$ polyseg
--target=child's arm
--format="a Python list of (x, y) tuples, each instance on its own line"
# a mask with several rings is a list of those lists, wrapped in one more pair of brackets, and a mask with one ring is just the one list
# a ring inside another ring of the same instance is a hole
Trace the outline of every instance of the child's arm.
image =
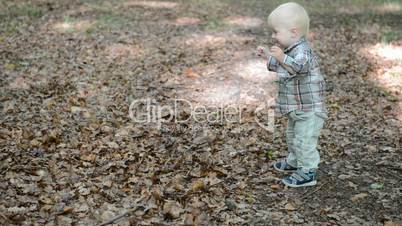
[(268, 57), (267, 67), (268, 71), (272, 71), (277, 72), (277, 69), (279, 65), (279, 63), (275, 58), (270, 55)]
[(276, 72), (278, 67), (279, 63), (274, 57), (269, 54), (268, 53), (264, 47), (258, 46), (257, 49), (257, 55), (263, 57), (265, 58), (263, 59), (267, 59), (267, 67), (268, 71), (271, 71)]
[(308, 72), (309, 62), (309, 56), (307, 52), (305, 51), (302, 52), (297, 54), (296, 55), (294, 58), (286, 55), (285, 60), (284, 58), (283, 64), (290, 74), (305, 74)]
[(283, 53), (283, 52), (279, 47), (275, 46), (272, 46), (270, 50), (271, 53), (280, 63), (289, 73), (291, 75), (300, 74), (304, 74), (308, 72), (309, 63), (309, 57), (308, 50), (303, 50), (296, 54), (294, 58), (291, 57)]

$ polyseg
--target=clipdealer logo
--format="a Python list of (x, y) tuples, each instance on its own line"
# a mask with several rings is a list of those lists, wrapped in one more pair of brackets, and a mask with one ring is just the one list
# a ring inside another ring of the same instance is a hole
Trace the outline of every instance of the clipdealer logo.
[[(243, 109), (241, 105), (212, 106), (194, 105), (189, 101), (184, 99), (174, 99), (170, 105), (168, 104), (162, 105), (153, 99), (148, 98), (146, 99), (140, 99), (132, 101), (129, 107), (129, 116), (132, 121), (136, 123), (152, 123), (156, 124), (157, 128), (160, 129), (164, 123), (185, 123), (191, 120), (198, 123), (218, 123), (222, 124), (227, 123), (243, 123)], [(256, 107), (253, 113), (255, 122), (263, 129), (273, 133), (275, 128), (274, 121), (275, 112), (273, 108), (275, 100), (272, 98), (262, 103)], [(182, 114), (182, 113), (186, 108), (186, 113), (184, 117)]]

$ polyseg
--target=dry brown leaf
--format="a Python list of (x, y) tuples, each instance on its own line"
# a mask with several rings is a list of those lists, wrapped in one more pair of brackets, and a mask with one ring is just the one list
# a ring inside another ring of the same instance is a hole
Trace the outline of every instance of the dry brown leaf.
[(293, 211), (297, 209), (292, 203), (287, 203), (284, 208), (285, 210), (289, 211)]
[(201, 190), (205, 189), (206, 187), (205, 182), (201, 179), (199, 180), (198, 180), (193, 183), (192, 183), (191, 187), (191, 191), (195, 192)]
[(181, 215), (180, 214), (184, 212), (184, 211), (181, 207), (181, 206), (178, 202), (172, 201), (166, 201), (163, 207), (163, 212), (169, 216), (169, 217), (173, 218), (177, 218)]
[(368, 194), (366, 193), (359, 193), (361, 194), (354, 195), (351, 199), (352, 202), (356, 202), (360, 201), (368, 196)]

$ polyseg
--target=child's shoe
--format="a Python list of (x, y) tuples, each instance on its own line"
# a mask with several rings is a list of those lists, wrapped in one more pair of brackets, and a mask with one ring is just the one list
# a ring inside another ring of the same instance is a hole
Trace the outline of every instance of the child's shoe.
[(316, 172), (311, 172), (311, 171), (306, 173), (304, 172), (300, 169), (299, 169), (291, 175), (287, 177), (285, 177), (282, 181), (284, 184), (290, 187), (296, 187), (313, 186), (317, 184), (316, 176)]
[(286, 159), (284, 159), (279, 161), (274, 164), (274, 169), (278, 170), (276, 171), (285, 172), (294, 172), (298, 169), (295, 167), (294, 167), (287, 163)]

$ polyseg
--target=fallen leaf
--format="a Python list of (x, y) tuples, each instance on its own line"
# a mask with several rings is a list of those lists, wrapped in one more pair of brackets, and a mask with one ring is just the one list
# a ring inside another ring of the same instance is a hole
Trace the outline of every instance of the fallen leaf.
[(369, 195), (366, 193), (359, 193), (361, 194), (354, 195), (351, 199), (352, 202), (357, 202), (367, 197)]
[(278, 184), (275, 184), (271, 185), (271, 188), (275, 190), (277, 190), (281, 188), (282, 187)]
[(181, 207), (179, 203), (174, 201), (168, 201), (164, 204), (163, 208), (163, 212), (166, 214), (170, 217), (174, 219), (179, 217), (181, 213), (185, 212), (184, 211)]
[(373, 189), (381, 189), (385, 186), (381, 183), (374, 183), (370, 185), (370, 188)]
[(198, 180), (194, 182), (191, 187), (191, 191), (195, 192), (201, 190), (205, 189), (206, 185), (205, 187), (205, 184), (203, 180)]
[(285, 210), (292, 211), (296, 210), (296, 208), (293, 204), (289, 203), (287, 203), (284, 208)]

